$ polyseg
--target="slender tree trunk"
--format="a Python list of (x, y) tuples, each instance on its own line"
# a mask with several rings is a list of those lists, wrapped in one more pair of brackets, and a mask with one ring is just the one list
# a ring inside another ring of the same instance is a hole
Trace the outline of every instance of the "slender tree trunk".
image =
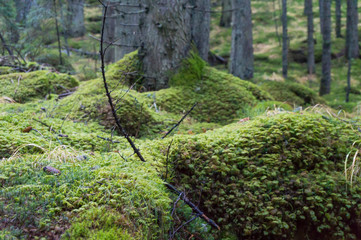
[(322, 75), (320, 88), (320, 92), (319, 92), (321, 96), (330, 93), (331, 85), (331, 0), (319, 0), (323, 2), (321, 3), (322, 9), (322, 18), (321, 18), (323, 29), (321, 29), (323, 41), (322, 60)]
[(222, 27), (229, 27), (231, 26), (232, 16), (232, 0), (222, 0), (222, 13), (220, 23), (219, 25)]
[(281, 41), (280, 36), (278, 30), (278, 16), (276, 8), (276, 0), (273, 0), (273, 13), (274, 17), (275, 31), (278, 41), (280, 47), (281, 45)]
[(349, 59), (352, 58), (357, 58), (359, 57), (359, 53), (358, 32), (358, 17), (357, 0), (347, 0), (347, 18), (346, 39), (346, 54)]
[(85, 34), (84, 15), (84, 0), (67, 0), (67, 7), (68, 5), (67, 13), (67, 17), (68, 35), (71, 37), (80, 37), (84, 35)]
[(312, 0), (305, 0), (305, 13), (307, 16), (307, 34), (308, 54), (308, 73), (311, 74), (315, 73), (315, 66), (314, 47), (314, 40), (313, 35), (314, 31), (313, 16), (313, 4)]
[(65, 44), (66, 52), (67, 50), (67, 55), (70, 56), (70, 53), (68, 41), (68, 30), (66, 24), (65, 18), (64, 17), (63, 8), (64, 4), (63, 6), (63, 1), (61, 0), (59, 0), (60, 12), (61, 23), (63, 27), (63, 35)]
[(152, 0), (143, 0), (143, 5), (148, 7), (143, 24), (140, 25), (142, 38), (142, 45), (139, 52), (142, 62), (143, 71), (146, 77), (144, 85), (147, 90), (156, 90), (168, 87), (169, 72), (179, 68), (181, 61), (189, 54), (191, 40), (190, 15), (189, 9), (185, 7), (187, 2), (182, 0), (159, 0), (155, 2)]
[(351, 72), (352, 60), (350, 57), (348, 60), (348, 65), (347, 78), (347, 82), (346, 97), (346, 102), (349, 102), (349, 96), (351, 88)]
[(282, 24), (283, 28), (282, 41), (282, 74), (284, 78), (287, 78), (288, 72), (288, 39), (287, 20), (287, 0), (282, 0)]
[(249, 79), (253, 78), (254, 66), (253, 44), (252, 27), (252, 20), (251, 5), (250, 0), (232, 0), (232, 6), (234, 10), (232, 20), (233, 23), (232, 34), (231, 63), (230, 64), (230, 73), (242, 79)]
[(210, 24), (211, 18), (210, 14), (211, 6), (211, 0), (191, 0), (190, 3), (192, 4), (191, 27), (192, 40), (197, 48), (199, 54), (203, 60), (208, 61), (209, 44)]
[(336, 20), (336, 25), (335, 29), (336, 35), (337, 38), (341, 38), (342, 37), (341, 32), (341, 0), (335, 0), (336, 4), (335, 10)]
[(0, 39), (4, 48), (7, 50), (10, 56), (13, 56), (13, 51), (12, 53), (11, 47), (10, 49), (8, 45), (7, 45), (5, 40), (0, 31)]
[(61, 49), (60, 35), (58, 23), (58, 18), (57, 9), (56, 0), (53, 0), (53, 4), (55, 16), (55, 21), (57, 36), (58, 43), (59, 59), (60, 65), (64, 64), (63, 63)]

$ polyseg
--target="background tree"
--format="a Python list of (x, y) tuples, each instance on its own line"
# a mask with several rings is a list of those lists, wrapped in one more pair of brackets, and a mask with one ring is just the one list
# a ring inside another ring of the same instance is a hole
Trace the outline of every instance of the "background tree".
[[(13, 55), (12, 47), (9, 43), (9, 42), (13, 43), (14, 38), (13, 34), (15, 34), (17, 39), (18, 37), (17, 29), (16, 31), (13, 30), (17, 28), (17, 27), (14, 20), (16, 15), (14, 3), (13, 1), (4, 0), (0, 0), (0, 18), (4, 24), (0, 24), (0, 38), (2, 46), (6, 49), (9, 54), (9, 55)], [(2, 33), (3, 32), (7, 33), (6, 35)], [(9, 41), (7, 39), (8, 37)]]
[(250, 0), (232, 0), (233, 15), (232, 20), (233, 23), (232, 34), (231, 61), (230, 66), (230, 73), (242, 79), (249, 79), (253, 78), (254, 66), (253, 44), (252, 27), (252, 20), (251, 5)]
[(313, 4), (312, 0), (305, 0), (305, 13), (307, 16), (307, 38), (308, 54), (307, 61), (308, 69), (308, 73), (311, 74), (315, 73), (315, 66), (314, 47), (314, 39), (313, 35), (314, 33), (313, 14)]
[(346, 55), (348, 59), (353, 58), (358, 58), (359, 56), (359, 52), (358, 31), (358, 10), (357, 5), (358, 1), (356, 0), (347, 0), (347, 16), (346, 37)]
[(282, 29), (283, 27), (282, 34), (282, 74), (284, 78), (287, 78), (288, 72), (288, 43), (287, 16), (287, 0), (282, 0)]
[(322, 28), (321, 30), (323, 42), (322, 53), (322, 75), (319, 94), (322, 96), (322, 95), (329, 94), (331, 89), (331, 0), (320, 0), (322, 8), (320, 11), (323, 14), (319, 14), (323, 17), (319, 20), (321, 20), (322, 24), (321, 23)]
[(232, 0), (222, 0), (222, 13), (219, 26), (220, 25), (222, 27), (229, 27), (231, 26), (232, 16)]
[(199, 55), (206, 61), (208, 60), (209, 44), (210, 25), (211, 19), (210, 11), (211, 11), (211, 0), (189, 0), (192, 6), (191, 23), (190, 22), (191, 32), (192, 36), (191, 37), (198, 50)]
[(341, 14), (342, 16), (341, 9), (341, 0), (335, 0), (335, 11), (336, 21), (335, 30), (336, 36), (337, 38), (341, 38), (342, 37), (341, 32)]
[(84, 15), (84, 0), (67, 0), (66, 24), (67, 28), (66, 27), (67, 34), (68, 36), (73, 37), (80, 37), (84, 35), (85, 34)]

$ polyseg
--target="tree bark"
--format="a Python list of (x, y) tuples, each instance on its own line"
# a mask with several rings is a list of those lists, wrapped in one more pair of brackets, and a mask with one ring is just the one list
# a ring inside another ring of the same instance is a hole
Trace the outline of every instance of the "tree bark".
[(57, 37), (58, 44), (59, 60), (60, 65), (64, 64), (63, 63), (62, 58), (61, 48), (60, 35), (58, 23), (58, 18), (57, 9), (56, 0), (53, 0), (53, 5), (55, 16), (55, 22)]
[(335, 10), (336, 20), (336, 25), (335, 29), (336, 35), (337, 38), (341, 38), (342, 37), (341, 32), (341, 0), (335, 0), (336, 4)]
[(84, 0), (67, 0), (68, 5), (67, 18), (67, 28), (68, 36), (73, 37), (80, 37), (84, 35), (85, 34), (84, 15)]
[(320, 91), (319, 93), (321, 96), (330, 93), (331, 85), (331, 0), (320, 0), (322, 8), (322, 19), (321, 17), (322, 25), (323, 29), (321, 29), (323, 41), (322, 60), (322, 75), (320, 87)]
[(222, 27), (229, 27), (231, 26), (232, 16), (232, 0), (222, 0), (222, 13), (220, 23), (219, 25)]
[(346, 55), (348, 59), (353, 58), (357, 58), (359, 57), (359, 53), (358, 32), (358, 17), (357, 0), (347, 0), (347, 18), (346, 39)]
[(313, 5), (312, 0), (305, 0), (305, 13), (307, 16), (307, 35), (308, 55), (308, 62), (307, 60), (308, 66), (308, 73), (311, 74), (315, 73), (315, 66), (314, 47), (314, 40), (313, 35), (314, 31), (313, 16)]
[(144, 83), (144, 87), (148, 90), (156, 90), (168, 87), (169, 73), (179, 67), (182, 60), (187, 56), (190, 49), (191, 35), (190, 22), (191, 22), (189, 10), (186, 6), (187, 1), (171, 0), (160, 0), (155, 2), (151, 0), (143, 0), (143, 5), (148, 9), (143, 22), (140, 26), (142, 38), (142, 45), (139, 51), (139, 55), (141, 58), (143, 71), (146, 77), (146, 81)]
[(231, 63), (230, 64), (230, 73), (242, 79), (249, 79), (253, 78), (254, 66), (253, 43), (252, 28), (251, 9), (250, 0), (232, 0), (232, 6), (234, 10), (232, 20), (233, 23), (232, 32)]
[(287, 78), (288, 72), (288, 39), (287, 20), (287, 0), (282, 0), (282, 28), (283, 26), (282, 35), (282, 74), (284, 78)]
[[(111, 16), (115, 14), (115, 7), (111, 6), (108, 6), (105, 18), (104, 32), (103, 35), (105, 44), (108, 44), (114, 42), (116, 37), (115, 34), (116, 23), (116, 19), (112, 17)], [(106, 50), (104, 54), (104, 61), (107, 63), (111, 63), (116, 61), (115, 56), (115, 46), (111, 46), (106, 49)], [(104, 4), (110, 4), (110, 2), (108, 2)]]
[(191, 0), (190, 2), (192, 6), (191, 24), (191, 28), (192, 40), (197, 48), (198, 52), (200, 56), (203, 60), (208, 61), (209, 43), (210, 26), (211, 18), (210, 14), (211, 6), (211, 0)]

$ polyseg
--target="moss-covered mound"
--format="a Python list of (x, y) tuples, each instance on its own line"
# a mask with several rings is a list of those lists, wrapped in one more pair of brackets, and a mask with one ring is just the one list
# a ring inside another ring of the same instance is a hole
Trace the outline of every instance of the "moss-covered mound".
[[(136, 58), (136, 52), (124, 56), (126, 57), (114, 64), (110, 65), (106, 74), (108, 86), (114, 103), (116, 107), (118, 116), (122, 125), (127, 131), (128, 135), (139, 136), (149, 131), (148, 127), (154, 120), (148, 106), (145, 105), (146, 99), (141, 94), (134, 90), (130, 90), (128, 86), (132, 81), (133, 76), (128, 74), (135, 71), (134, 62)], [(90, 81), (82, 82), (77, 91), (72, 95), (61, 100), (60, 105), (55, 111), (58, 116), (67, 114), (70, 119), (83, 121), (94, 120), (109, 128), (115, 127), (115, 122), (105, 93), (103, 79), (99, 78)]]
[(298, 83), (290, 82), (266, 81), (260, 83), (260, 88), (272, 95), (275, 100), (289, 103), (290, 105), (305, 106), (314, 105), (318, 103), (324, 103), (326, 102), (313, 91), (307, 87)]
[(225, 124), (232, 122), (239, 116), (238, 112), (247, 105), (254, 105), (259, 101), (273, 99), (270, 95), (254, 84), (240, 79), (231, 75), (206, 66), (195, 56), (193, 56), (186, 61), (184, 66), (179, 73), (174, 76), (171, 82), (172, 87), (168, 89), (164, 89), (156, 92), (156, 100), (158, 105), (167, 111), (175, 113), (183, 113), (188, 110), (197, 102), (197, 106), (190, 115), (194, 119), (204, 122), (213, 122)]
[[(116, 155), (102, 156), (100, 154), (88, 155), (86, 159), (79, 160), (75, 158), (77, 152), (67, 152), (61, 148), (56, 152), (49, 152), (37, 155), (24, 155), (13, 159), (0, 161), (0, 227), (1, 225), (0, 236), (6, 239), (35, 239), (44, 237), (44, 239), (68, 239), (99, 239), (103, 240), (112, 239), (166, 239), (169, 222), (170, 201), (164, 186), (153, 166), (149, 163), (143, 163), (134, 159), (126, 162)], [(51, 166), (61, 171), (60, 175), (50, 174), (42, 170), (46, 166)]]
[(51, 93), (59, 94), (71, 88), (78, 86), (78, 81), (74, 77), (64, 74), (59, 74), (51, 72), (45, 71), (36, 71), (28, 73), (16, 73), (4, 75), (0, 75), (0, 95), (10, 97), (16, 101), (22, 103), (36, 98), (40, 99)]
[(177, 185), (186, 187), (186, 192), (192, 193), (190, 197), (197, 200), (202, 195), (200, 208), (217, 221), (225, 232), (233, 232), (240, 239), (296, 239), (340, 239), (360, 239), (361, 206), (360, 201), (361, 188), (357, 182), (352, 189), (348, 188), (343, 174), (345, 157), (354, 140), (359, 138), (346, 123), (317, 115), (302, 113), (287, 113), (269, 117), (261, 117), (256, 120), (227, 126), (220, 129), (191, 137), (178, 137), (174, 138), (169, 161), (174, 164), (174, 173), (173, 180)]

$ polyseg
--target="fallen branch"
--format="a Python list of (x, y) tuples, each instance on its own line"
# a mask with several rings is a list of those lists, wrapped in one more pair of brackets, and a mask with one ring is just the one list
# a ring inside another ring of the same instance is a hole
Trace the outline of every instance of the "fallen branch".
[(172, 127), (173, 128), (169, 130), (162, 138), (163, 139), (169, 135), (175, 128), (181, 124), (181, 123), (190, 113), (196, 106), (199, 103), (195, 103), (189, 111), (183, 116), (179, 122)]
[(209, 218), (194, 204), (185, 196), (185, 194), (177, 189), (172, 185), (168, 183), (165, 183), (166, 187), (180, 196), (183, 201), (189, 206), (191, 207), (194, 212), (196, 212), (197, 215), (203, 219), (214, 228), (220, 230), (220, 228), (213, 220)]
[(114, 143), (121, 143), (118, 141), (114, 141), (108, 138), (100, 137), (102, 136), (97, 136), (97, 137), (106, 141), (108, 141)]

